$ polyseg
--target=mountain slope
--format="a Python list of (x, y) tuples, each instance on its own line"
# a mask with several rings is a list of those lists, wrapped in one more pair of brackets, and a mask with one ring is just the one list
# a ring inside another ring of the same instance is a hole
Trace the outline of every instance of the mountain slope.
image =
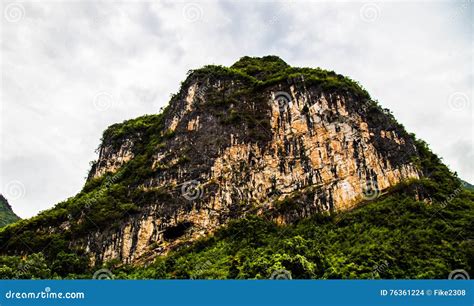
[(145, 267), (119, 267), (109, 264), (109, 269), (119, 278), (164, 278), (227, 279), (270, 278), (277, 271), (288, 270), (292, 278), (299, 279), (315, 278), (322, 279), (357, 278), (372, 279), (443, 279), (447, 278), (451, 271), (463, 268), (470, 276), (474, 271), (474, 244), (470, 238), (474, 237), (474, 193), (463, 192), (453, 199), (447, 207), (439, 204), (428, 206), (424, 203), (415, 201), (413, 197), (396, 194), (385, 196), (349, 212), (345, 212), (335, 216), (315, 216), (292, 225), (279, 226), (269, 220), (257, 217), (251, 217), (233, 222), (212, 236), (191, 245), (182, 247), (166, 257), (158, 258), (152, 265)]
[[(340, 214), (368, 201), (376, 201), (378, 197), (399, 195), (423, 205), (441, 203), (462, 195), (468, 203), (460, 209), (472, 212), (471, 197), (457, 191), (461, 183), (422, 142), (406, 132), (387, 110), (382, 109), (357, 83), (336, 73), (319, 69), (291, 67), (276, 56), (260, 58), (243, 57), (231, 67), (209, 66), (190, 72), (179, 91), (161, 114), (144, 116), (113, 125), (104, 132), (98, 160), (94, 162), (85, 185), (80, 193), (31, 219), (22, 221), (0, 230), (0, 253), (15, 256), (41, 252), (58, 275), (80, 274), (104, 263), (126, 267), (130, 264), (137, 266), (166, 258), (181, 260), (179, 249), (222, 230), (236, 228), (234, 221), (261, 218), (271, 226), (293, 227), (304, 220), (320, 216)], [(266, 273), (240, 274), (234, 271), (225, 277), (255, 277)], [(222, 264), (228, 265), (229, 254), (219, 253)], [(301, 277), (321, 277), (315, 269), (314, 274), (301, 274)], [(218, 244), (231, 243), (230, 239), (224, 235)], [(378, 215), (379, 223), (390, 222), (382, 215)], [(326, 226), (314, 224), (313, 230), (318, 231)], [(197, 249), (192, 249), (191, 254), (200, 254), (198, 241)], [(168, 271), (162, 276), (173, 277), (174, 272)], [(350, 240), (340, 241), (349, 248)], [(4, 257), (7, 262), (18, 259)], [(464, 220), (459, 228), (467, 227)], [(354, 276), (366, 277), (363, 273)]]
[(0, 194), (0, 227), (6, 226), (6, 225), (14, 222), (20, 219), (13, 211), (7, 200), (4, 196)]

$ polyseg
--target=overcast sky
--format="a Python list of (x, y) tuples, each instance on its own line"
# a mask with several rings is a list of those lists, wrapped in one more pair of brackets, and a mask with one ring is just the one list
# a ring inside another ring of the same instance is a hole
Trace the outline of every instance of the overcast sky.
[(176, 92), (187, 71), (208, 64), (230, 65), (244, 55), (257, 56), (276, 54), (293, 66), (321, 67), (346, 75), (360, 82), (381, 105), (392, 110), (396, 117), (407, 129), (428, 142), (452, 169), (468, 181), (474, 182), (472, 110), (473, 67), (472, 2), (349, 2), (299, 1), (195, 1), (191, 2), (163, 1), (86, 1), (2, 2), (1, 31), (1, 103), (0, 190), (9, 200), (15, 211), (22, 217), (32, 216), (77, 193), (82, 187), (89, 168), (89, 162), (97, 158), (96, 150), (103, 130), (111, 124), (142, 115), (156, 113), (168, 103), (170, 95)]

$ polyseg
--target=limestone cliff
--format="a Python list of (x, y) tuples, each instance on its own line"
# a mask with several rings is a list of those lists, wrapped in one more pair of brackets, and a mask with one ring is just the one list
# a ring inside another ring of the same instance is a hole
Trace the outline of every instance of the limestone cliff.
[[(293, 68), (277, 57), (251, 58), (245, 57), (231, 67), (209, 66), (191, 72), (179, 91), (161, 115), (150, 115), (111, 126), (104, 134), (98, 161), (94, 163), (83, 191), (74, 199), (58, 205), (48, 224), (34, 229), (46, 235), (64, 232), (71, 249), (82, 250), (91, 257), (93, 264), (115, 259), (127, 263), (146, 261), (165, 253), (177, 245), (210, 233), (230, 220), (253, 214), (265, 215), (281, 223), (289, 223), (316, 213), (345, 210), (362, 201), (373, 199), (401, 181), (423, 177), (424, 171), (417, 163), (418, 154), (413, 138), (354, 81), (335, 73), (319, 69)], [(287, 198), (297, 198), (298, 205), (286, 206)]]
[[(273, 84), (255, 86), (239, 74), (229, 75), (191, 73), (178, 95), (174, 98), (165, 114), (163, 132), (173, 135), (155, 148), (151, 165), (154, 174), (136, 187), (145, 190), (165, 190), (170, 193), (169, 199), (149, 202), (144, 210), (130, 218), (117, 232), (93, 232), (86, 247), (101, 261), (118, 258), (125, 262), (133, 262), (143, 256), (152, 256), (164, 252), (177, 243), (207, 234), (230, 219), (237, 218), (249, 213), (269, 214), (281, 222), (291, 222), (318, 212), (344, 210), (365, 199), (369, 199), (403, 180), (420, 177), (423, 173), (411, 162), (417, 153), (413, 141), (386, 111), (381, 110), (368, 98), (347, 90), (327, 89), (312, 80), (306, 82), (304, 73)], [(133, 139), (124, 139), (114, 150), (108, 144), (101, 147), (99, 160), (91, 173), (91, 177), (97, 177), (109, 171), (114, 172), (133, 157)], [(289, 210), (277, 204), (299, 192), (309, 194), (302, 205)]]

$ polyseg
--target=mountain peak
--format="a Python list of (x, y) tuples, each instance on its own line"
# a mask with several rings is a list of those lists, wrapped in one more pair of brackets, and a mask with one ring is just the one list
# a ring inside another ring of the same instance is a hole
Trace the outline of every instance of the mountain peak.
[(258, 57), (254, 57), (246, 56), (242, 57), (230, 67), (240, 69), (245, 68), (250, 66), (267, 65), (274, 65), (283, 68), (289, 67), (289, 65), (283, 60), (279, 57), (274, 55), (266, 55), (268, 56)]

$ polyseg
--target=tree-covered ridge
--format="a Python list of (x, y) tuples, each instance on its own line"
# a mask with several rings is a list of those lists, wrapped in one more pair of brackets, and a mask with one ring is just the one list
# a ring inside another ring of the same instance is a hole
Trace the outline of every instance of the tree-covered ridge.
[(4, 196), (0, 194), (0, 227), (2, 227), (12, 223), (20, 219), (13, 211), (7, 200)]
[(250, 85), (262, 88), (274, 85), (282, 82), (287, 83), (297, 80), (303, 80), (308, 85), (314, 85), (319, 86), (321, 90), (335, 92), (343, 94), (351, 94), (361, 99), (369, 100), (371, 95), (357, 82), (346, 76), (331, 71), (318, 68), (306, 68), (292, 67), (287, 64), (277, 56), (266, 56), (261, 58), (253, 57), (244, 57), (229, 67), (214, 65), (208, 65), (202, 68), (190, 71), (188, 79), (184, 83), (195, 78), (205, 76), (211, 76), (216, 79), (235, 78), (243, 81)]

